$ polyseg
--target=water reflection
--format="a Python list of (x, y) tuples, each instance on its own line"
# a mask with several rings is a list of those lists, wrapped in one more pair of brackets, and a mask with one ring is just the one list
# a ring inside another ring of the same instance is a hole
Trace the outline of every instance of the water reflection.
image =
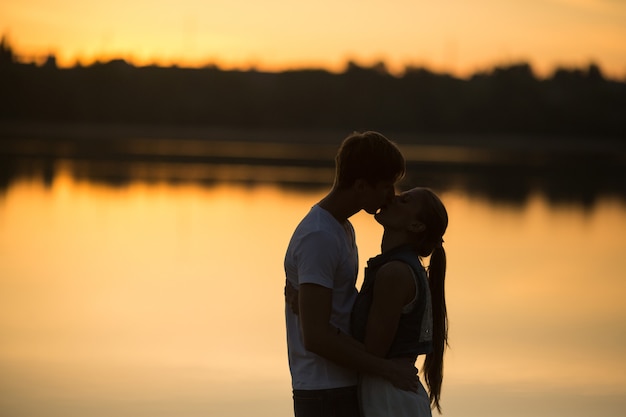
[(79, 181), (87, 181), (114, 187), (124, 187), (136, 181), (151, 183), (168, 183), (172, 185), (185, 184), (197, 184), (211, 187), (225, 182), (241, 184), (276, 184), (289, 188), (315, 188), (326, 187), (333, 177), (333, 168), (328, 166), (282, 166), (195, 162), (163, 162), (135, 161), (131, 162), (117, 161), (89, 161), (54, 159), (14, 159), (5, 162), (0, 171), (0, 192), (5, 191), (13, 183), (23, 179), (39, 181), (49, 187), (55, 176), (62, 172), (67, 174)]
[[(10, 416), (178, 416), (183, 415), (288, 417), (291, 413), (282, 302), (282, 256), (294, 226), (325, 189), (288, 189), (266, 184), (221, 183), (208, 187), (193, 182), (131, 181), (121, 188), (80, 178), (72, 165), (58, 164), (47, 182), (23, 178), (10, 182), (0, 203), (0, 411)], [(626, 347), (626, 286), (624, 282), (626, 238), (626, 206), (622, 200), (604, 196), (587, 209), (571, 204), (554, 205), (541, 195), (532, 193), (523, 204), (498, 204), (461, 190), (437, 189), (445, 202), (451, 219), (446, 239), (448, 255), (448, 292), (451, 326), (443, 401), (445, 416), (519, 416), (572, 417), (594, 415), (620, 417), (626, 406), (626, 368), (622, 357)], [(353, 217), (362, 264), (378, 252), (382, 229), (368, 215), (361, 213)]]
[[(326, 188), (333, 180), (333, 166), (297, 166), (230, 164), (195, 162), (139, 162), (18, 159), (5, 162), (0, 171), (0, 191), (5, 190), (14, 182), (23, 179), (37, 180), (49, 186), (59, 171), (66, 172), (77, 180), (93, 182), (116, 187), (128, 185), (137, 180), (150, 183), (165, 182), (173, 185), (186, 183), (213, 186), (225, 182), (253, 185), (257, 184), (275, 184), (290, 188)], [(552, 203), (575, 203), (588, 207), (594, 204), (600, 196), (613, 196), (626, 199), (626, 183), (621, 172), (614, 172), (613, 168), (591, 172), (584, 169), (564, 172), (559, 170), (529, 172), (518, 166), (451, 166), (409, 162), (407, 175), (401, 184), (401, 188), (408, 188), (419, 185), (445, 190), (464, 190), (472, 194), (496, 202), (523, 204), (534, 193), (543, 193)]]
[[(135, 181), (201, 184), (211, 186), (225, 182), (245, 184), (275, 184), (294, 188), (326, 188), (333, 178), (333, 160), (337, 144), (327, 142), (313, 143), (289, 141), (298, 135), (283, 137), (281, 142), (245, 140), (253, 135), (249, 132), (235, 140), (153, 139), (127, 138), (5, 139), (0, 141), (0, 191), (7, 189), (12, 182), (25, 178), (33, 178), (50, 185), (57, 172), (62, 170), (76, 179), (116, 186), (125, 186)], [(626, 178), (623, 174), (626, 163), (626, 151), (620, 141), (594, 145), (593, 141), (580, 142), (574, 139), (544, 148), (537, 147), (538, 138), (529, 138), (510, 143), (502, 138), (466, 141), (448, 139), (442, 143), (414, 143), (414, 139), (400, 136), (399, 145), (406, 156), (408, 173), (401, 187), (407, 188), (417, 185), (428, 186), (443, 190), (460, 190), (497, 202), (523, 204), (535, 193), (539, 192), (554, 203), (574, 203), (589, 207), (601, 196), (626, 197)]]

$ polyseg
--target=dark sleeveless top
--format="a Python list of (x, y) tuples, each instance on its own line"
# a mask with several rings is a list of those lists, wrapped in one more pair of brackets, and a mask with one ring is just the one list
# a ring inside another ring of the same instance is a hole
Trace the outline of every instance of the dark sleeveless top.
[(417, 255), (410, 246), (404, 245), (370, 259), (367, 263), (363, 284), (353, 307), (351, 321), (351, 329), (353, 337), (363, 343), (365, 338), (366, 325), (374, 294), (374, 285), (377, 273), (381, 266), (391, 261), (400, 261), (406, 263), (412, 268), (416, 281), (417, 297), (411, 310), (403, 313), (399, 321), (397, 331), (387, 356), (388, 358), (414, 356), (430, 353), (432, 349), (432, 307), (426, 272), (423, 267)]

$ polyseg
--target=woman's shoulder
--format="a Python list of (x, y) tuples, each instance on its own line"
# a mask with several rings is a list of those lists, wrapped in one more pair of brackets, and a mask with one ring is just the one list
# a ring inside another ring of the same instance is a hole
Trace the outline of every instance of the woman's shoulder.
[(385, 282), (389, 284), (396, 284), (394, 285), (403, 284), (413, 286), (414, 282), (413, 273), (410, 265), (405, 262), (398, 260), (391, 260), (381, 266), (377, 272), (376, 277), (376, 281)]
[(404, 262), (396, 260), (392, 260), (381, 266), (376, 275), (374, 287), (374, 293), (384, 298), (396, 300), (399, 304), (404, 305), (410, 302), (415, 297), (416, 286), (412, 271), (410, 266)]

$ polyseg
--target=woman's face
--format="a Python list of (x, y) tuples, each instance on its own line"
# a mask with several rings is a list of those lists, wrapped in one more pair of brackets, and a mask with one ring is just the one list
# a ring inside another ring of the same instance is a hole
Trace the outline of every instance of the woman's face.
[(413, 189), (395, 196), (391, 203), (383, 207), (380, 212), (374, 217), (386, 230), (390, 229), (401, 230), (409, 230), (419, 226), (418, 215), (420, 209), (421, 201), (419, 197), (420, 189)]

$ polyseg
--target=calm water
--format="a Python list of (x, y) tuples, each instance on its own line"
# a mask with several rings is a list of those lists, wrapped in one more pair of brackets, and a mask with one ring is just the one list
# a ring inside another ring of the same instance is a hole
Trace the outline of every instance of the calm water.
[[(326, 189), (300, 191), (265, 185), (251, 187), (229, 184), (206, 186), (133, 181), (119, 188), (78, 179), (60, 170), (45, 184), (38, 180), (16, 179), (0, 197), (0, 415), (8, 417), (269, 416), (292, 416), (283, 320), (283, 254), (292, 229)], [(444, 416), (623, 416), (626, 401), (626, 204), (613, 198), (601, 198), (590, 207), (550, 204), (539, 194), (520, 205), (497, 204), (459, 191), (440, 192), (451, 219), (445, 240), (449, 258), (448, 299), (451, 327), (443, 394)], [(370, 217), (361, 213), (354, 218), (362, 264), (378, 251), (381, 229)]]

